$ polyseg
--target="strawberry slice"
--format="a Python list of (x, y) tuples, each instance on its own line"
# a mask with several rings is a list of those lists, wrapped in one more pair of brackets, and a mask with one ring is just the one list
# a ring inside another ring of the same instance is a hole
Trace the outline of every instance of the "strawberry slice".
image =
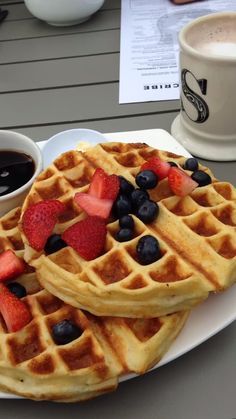
[(62, 239), (77, 252), (78, 252), (81, 257), (88, 261), (100, 256), (104, 249), (106, 237), (106, 226), (104, 221), (99, 217), (90, 217), (90, 216), (85, 219), (76, 223), (63, 232)]
[(168, 162), (163, 161), (157, 157), (153, 157), (151, 158), (141, 166), (141, 170), (150, 170), (154, 172), (158, 177), (159, 180), (161, 180), (167, 177), (171, 166)]
[(11, 279), (23, 273), (25, 269), (25, 265), (22, 259), (16, 256), (16, 254), (10, 249), (5, 251), (0, 255), (0, 281), (10, 280)]
[(180, 169), (176, 167), (171, 167), (168, 176), (168, 180), (169, 186), (172, 191), (175, 195), (180, 196), (182, 197), (187, 195), (193, 191), (197, 186), (198, 188), (198, 183), (193, 180), (187, 173)]
[(28, 308), (24, 302), (16, 297), (13, 293), (11, 293), (5, 285), (1, 283), (0, 286), (0, 312), (6, 324), (7, 328), (9, 332), (15, 332), (21, 329), (25, 326), (31, 321), (32, 317), (30, 312)]
[(97, 216), (106, 219), (109, 217), (113, 203), (114, 202), (110, 199), (101, 199), (86, 193), (81, 193), (79, 192), (74, 195), (74, 200), (88, 215), (93, 216)]
[(54, 228), (57, 221), (57, 217), (63, 213), (65, 209), (64, 204), (57, 200), (44, 200), (46, 201), (41, 201), (31, 206), (27, 209), (23, 215), (22, 222), (22, 228), (26, 236), (31, 247), (32, 247), (37, 251), (41, 251), (44, 247), (48, 238), (51, 234)]
[(88, 193), (91, 195), (101, 199), (109, 199), (114, 201), (116, 198), (118, 194), (120, 186), (120, 184), (118, 176), (114, 175), (108, 175), (103, 169), (99, 168), (98, 167), (95, 171), (93, 176), (91, 182)]

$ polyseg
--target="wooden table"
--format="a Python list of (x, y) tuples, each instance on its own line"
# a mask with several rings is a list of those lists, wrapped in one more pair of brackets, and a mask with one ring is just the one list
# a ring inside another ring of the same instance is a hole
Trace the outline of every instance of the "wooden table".
[[(50, 26), (32, 17), (26, 9), (22, 0), (0, 0), (0, 7), (9, 9), (9, 16), (0, 26), (0, 129), (11, 129), (25, 134), (37, 141), (45, 139), (60, 131), (72, 128), (89, 128), (104, 132), (126, 131), (153, 128), (162, 128), (169, 131), (172, 122), (179, 111), (179, 101), (169, 101), (118, 105), (120, 27), (120, 0), (107, 0), (103, 8), (87, 22), (78, 26), (63, 28)], [(231, 419), (236, 417), (236, 400), (235, 396), (236, 376), (236, 322), (223, 331), (176, 361), (146, 375), (121, 384), (115, 393), (103, 396), (87, 403), (71, 405), (59, 405), (45, 402), (40, 405), (30, 401), (0, 400), (0, 418), (50, 418), (52, 415), (57, 418), (74, 417), (105, 419), (111, 418), (186, 419)], [(236, 183), (235, 162), (226, 163), (206, 162), (218, 177)]]

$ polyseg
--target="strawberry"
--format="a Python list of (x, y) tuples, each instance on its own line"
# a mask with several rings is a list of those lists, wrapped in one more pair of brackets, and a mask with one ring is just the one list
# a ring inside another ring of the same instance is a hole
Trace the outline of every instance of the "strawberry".
[(108, 218), (112, 208), (113, 202), (111, 199), (101, 199), (86, 193), (81, 193), (79, 192), (75, 194), (74, 200), (88, 215), (93, 216), (97, 216), (106, 219)]
[(57, 217), (62, 214), (65, 209), (64, 204), (57, 200), (44, 200), (46, 201), (41, 201), (31, 206), (27, 209), (23, 215), (22, 222), (22, 228), (29, 242), (30, 246), (34, 248), (37, 251), (41, 251), (44, 247), (48, 238), (51, 234), (54, 228), (57, 221)]
[(25, 269), (25, 265), (22, 259), (16, 256), (16, 254), (10, 249), (5, 251), (0, 255), (0, 281), (3, 281), (11, 279), (23, 273)]
[(104, 221), (100, 217), (94, 216), (90, 216), (85, 219), (76, 223), (63, 232), (62, 239), (77, 252), (78, 252), (81, 257), (88, 261), (94, 259), (100, 255), (103, 251), (105, 243), (106, 237), (106, 226)]
[(32, 317), (30, 312), (28, 308), (24, 302), (16, 297), (13, 293), (11, 293), (5, 285), (1, 283), (0, 286), (0, 312), (6, 324), (7, 328), (9, 332), (15, 332), (23, 328), (27, 324), (31, 321)]
[(191, 177), (187, 175), (187, 173), (180, 169), (176, 167), (171, 167), (168, 176), (168, 180), (169, 186), (173, 193), (177, 195), (182, 197), (187, 195), (193, 191), (198, 185), (198, 183), (194, 181)]
[(99, 168), (97, 168), (94, 173), (89, 189), (89, 194), (98, 198), (103, 199), (109, 199), (113, 201), (115, 201), (116, 198), (118, 194), (120, 186), (120, 184), (118, 176), (114, 175), (108, 175), (103, 169)]
[(157, 157), (153, 157), (147, 161), (141, 166), (141, 170), (150, 170), (154, 172), (158, 177), (159, 180), (161, 180), (167, 177), (171, 166), (168, 162), (163, 161)]

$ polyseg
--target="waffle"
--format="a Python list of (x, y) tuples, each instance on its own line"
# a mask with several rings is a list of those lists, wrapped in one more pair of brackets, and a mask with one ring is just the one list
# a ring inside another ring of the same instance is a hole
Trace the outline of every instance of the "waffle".
[[(200, 166), (201, 170), (208, 172), (212, 178), (212, 184), (197, 188), (191, 195), (181, 198), (172, 195), (165, 178), (149, 193), (152, 199), (159, 202), (159, 215), (153, 223), (146, 225), (135, 217), (135, 236), (132, 240), (120, 243), (115, 240), (115, 234), (118, 229), (118, 221), (110, 220), (104, 254), (89, 262), (83, 260), (72, 248), (68, 247), (48, 256), (43, 253), (39, 254), (29, 247), (25, 238), (25, 259), (36, 268), (40, 283), (53, 294), (70, 304), (100, 316), (145, 317), (158, 317), (181, 310), (187, 310), (206, 299), (210, 292), (222, 291), (233, 284), (236, 279), (236, 233), (235, 229), (236, 193), (232, 185), (225, 182), (219, 182), (207, 168)], [(86, 192), (95, 168), (100, 166), (109, 173), (121, 175), (134, 184), (136, 175), (144, 161), (155, 155), (165, 161), (173, 161), (182, 166), (186, 158), (168, 152), (156, 150), (144, 144), (103, 143), (82, 153), (73, 151), (60, 155), (51, 166), (42, 173), (34, 184), (24, 204), (23, 209), (38, 201), (55, 197), (65, 203), (67, 210), (54, 229), (56, 233), (62, 233), (66, 228), (84, 217), (84, 213), (72, 202), (75, 192)], [(147, 266), (140, 265), (136, 256), (136, 246), (139, 238), (148, 234), (155, 236), (160, 244), (162, 255), (161, 259)]]
[[(20, 331), (13, 333), (7, 333), (4, 322), (0, 315), (0, 391), (11, 392), (18, 395), (37, 400), (48, 400), (72, 402), (91, 398), (115, 389), (118, 383), (118, 377), (129, 372), (143, 373), (159, 361), (183, 326), (188, 316), (188, 312), (183, 312), (160, 318), (146, 320), (138, 319), (127, 319), (109, 317), (99, 318), (68, 305), (45, 290), (39, 283), (35, 272), (32, 268), (28, 267), (25, 273), (17, 278), (17, 282), (25, 286), (28, 295), (23, 299), (30, 309), (32, 316), (32, 321)], [(21, 210), (17, 208), (0, 219), (0, 252), (12, 248), (18, 256), (22, 257), (24, 247), (17, 224), (20, 216)], [(65, 318), (73, 321), (83, 331), (80, 337), (65, 345), (58, 345), (54, 342), (51, 332), (52, 326)]]

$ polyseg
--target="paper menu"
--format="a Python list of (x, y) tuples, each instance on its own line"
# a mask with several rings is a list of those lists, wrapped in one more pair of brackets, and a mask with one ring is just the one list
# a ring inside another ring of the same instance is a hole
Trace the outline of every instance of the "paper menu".
[(121, 19), (120, 66), (119, 103), (126, 103), (170, 100), (179, 99), (179, 84), (178, 57), (179, 53), (178, 36), (179, 30), (190, 21), (200, 16), (220, 11), (231, 10), (236, 10), (236, 0), (208, 0), (195, 2), (178, 6), (168, 0), (122, 0)]

